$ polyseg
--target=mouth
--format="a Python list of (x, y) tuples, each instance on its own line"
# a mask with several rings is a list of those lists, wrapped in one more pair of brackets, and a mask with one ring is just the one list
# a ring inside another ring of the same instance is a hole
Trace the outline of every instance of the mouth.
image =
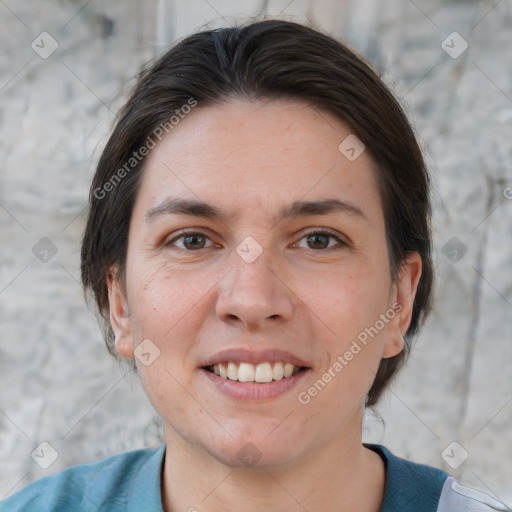
[(307, 370), (310, 368), (303, 366), (299, 366), (289, 362), (263, 362), (258, 364), (254, 364), (247, 362), (224, 361), (219, 363), (206, 366), (203, 369), (218, 376), (223, 379), (227, 379), (240, 382), (264, 384), (287, 379)]
[(199, 368), (208, 385), (212, 385), (225, 396), (246, 402), (255, 402), (259, 403), (276, 398), (289, 392), (303, 383), (312, 369), (308, 362), (287, 351), (273, 348), (266, 348), (260, 347), (259, 350), (244, 348), (226, 349), (202, 361)]

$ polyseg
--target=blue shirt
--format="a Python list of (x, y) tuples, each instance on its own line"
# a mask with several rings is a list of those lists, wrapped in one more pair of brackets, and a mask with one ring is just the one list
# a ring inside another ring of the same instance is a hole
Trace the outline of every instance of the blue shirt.
[[(166, 448), (165, 444), (155, 449), (136, 450), (112, 456), (93, 463), (74, 466), (58, 473), (41, 479), (29, 485), (0, 503), (0, 512), (163, 512), (161, 500), (161, 477)], [(386, 477), (385, 492), (381, 512), (456, 512), (468, 510), (490, 512), (497, 510), (511, 512), (509, 509), (483, 492), (460, 485), (444, 471), (428, 466), (411, 462), (397, 457), (382, 445), (366, 444), (366, 446), (380, 455), (386, 467)]]

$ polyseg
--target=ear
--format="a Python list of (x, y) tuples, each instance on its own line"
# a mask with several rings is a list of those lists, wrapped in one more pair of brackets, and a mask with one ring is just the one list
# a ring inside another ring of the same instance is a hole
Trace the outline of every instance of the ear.
[(110, 322), (115, 335), (115, 349), (122, 357), (129, 358), (134, 358), (134, 350), (130, 316), (124, 287), (118, 278), (118, 272), (117, 268), (112, 268), (107, 275), (107, 283), (109, 298)]
[(404, 336), (408, 329), (411, 321), (414, 301), (422, 270), (422, 262), (421, 257), (418, 252), (410, 252), (400, 269), (398, 282), (394, 284), (393, 300), (391, 306), (395, 314), (389, 322), (387, 330), (387, 336), (383, 351), (383, 358), (393, 357), (401, 352), (404, 346)]

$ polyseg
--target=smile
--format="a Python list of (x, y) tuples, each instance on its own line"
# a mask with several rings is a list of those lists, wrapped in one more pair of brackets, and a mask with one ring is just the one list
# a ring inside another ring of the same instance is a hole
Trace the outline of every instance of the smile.
[(277, 381), (286, 378), (292, 377), (305, 368), (293, 364), (288, 362), (263, 362), (258, 364), (254, 364), (246, 362), (239, 362), (228, 361), (223, 363), (215, 364), (205, 368), (224, 379), (228, 379), (233, 381), (246, 382), (268, 383), (273, 381)]
[(204, 358), (200, 363), (199, 368), (203, 377), (219, 391), (224, 395), (240, 400), (260, 403), (277, 397), (284, 394), (301, 385), (313, 369), (311, 363), (288, 351), (271, 347), (254, 347), (226, 348), (217, 353)]

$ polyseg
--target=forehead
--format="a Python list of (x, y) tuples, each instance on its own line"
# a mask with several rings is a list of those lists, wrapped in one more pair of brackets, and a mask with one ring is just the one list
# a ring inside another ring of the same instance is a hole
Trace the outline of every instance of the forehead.
[(274, 203), (287, 204), (292, 200), (330, 199), (338, 197), (352, 203), (363, 202), (378, 209), (380, 204), (375, 177), (373, 160), (366, 150), (356, 160), (350, 160), (340, 152), (339, 145), (353, 133), (349, 127), (333, 115), (302, 102), (286, 100), (259, 102), (235, 99), (222, 104), (195, 108), (175, 126), (171, 132), (159, 142), (146, 159), (138, 203), (143, 202), (147, 210), (154, 208), (169, 196), (181, 196), (223, 206), (228, 213), (235, 215), (249, 207), (255, 207), (263, 210)]

